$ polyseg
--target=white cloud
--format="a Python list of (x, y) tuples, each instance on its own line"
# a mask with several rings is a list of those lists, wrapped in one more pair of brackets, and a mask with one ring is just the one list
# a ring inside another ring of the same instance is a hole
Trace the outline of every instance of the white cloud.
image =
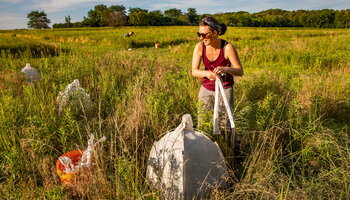
[(33, 6), (30, 7), (33, 9), (45, 10), (47, 12), (57, 12), (65, 10), (72, 8), (78, 8), (79, 4), (83, 4), (86, 3), (95, 1), (93, 0), (58, 0), (60, 1), (54, 0), (50, 0), (46, 1), (40, 1), (36, 2)]
[[(74, 10), (91, 5), (92, 10), (94, 5), (102, 4), (109, 5), (117, 5), (115, 4), (124, 5), (128, 11), (128, 7), (138, 7), (150, 10), (166, 10), (172, 8), (178, 8), (184, 11), (188, 8), (196, 8), (198, 13), (210, 13), (242, 11), (256, 12), (272, 8), (279, 8), (287, 10), (308, 9), (320, 9), (324, 8), (339, 9), (348, 9), (350, 6), (350, 0), (335, 0), (331, 1), (327, 0), (296, 0), (292, 1), (288, 0), (219, 0), (215, 1), (209, 0), (173, 0), (169, 1), (153, 0), (100, 0), (102, 1), (94, 0), (31, 0), (35, 2), (31, 5), (31, 9), (40, 10), (45, 10), (47, 13)], [(19, 2), (24, 0), (0, 0), (1, 1), (9, 2), (12, 1)], [(344, 7), (344, 5), (348, 5), (348, 7)]]
[(334, 9), (338, 10), (343, 9), (349, 9), (350, 7), (350, 1), (348, 0), (335, 0), (331, 1), (327, 0), (303, 0), (305, 1), (299, 0), (299, 2), (298, 3), (293, 5), (291, 3), (290, 5), (291, 7), (295, 7), (295, 8), (307, 10), (320, 9)]
[(81, 6), (92, 3), (96, 3), (94, 5), (111, 3), (116, 4), (121, 4), (127, 1), (124, 1), (106, 0), (99, 1), (95, 0), (48, 0), (44, 1), (40, 0), (36, 0), (36, 1), (32, 7), (34, 9), (39, 9), (44, 10), (47, 12), (56, 12), (68, 10), (79, 9)]
[(172, 8), (176, 8), (180, 9), (185, 12), (186, 12), (188, 8), (196, 8), (198, 13), (198, 8), (203, 8), (200, 10), (206, 10), (207, 7), (209, 11), (210, 10), (211, 10), (217, 6), (219, 6), (223, 5), (225, 1), (223, 0), (219, 0), (215, 1), (215, 6), (212, 5), (214, 5), (213, 1), (209, 0), (172, 0), (174, 1), (164, 2), (158, 1), (154, 3), (150, 6), (151, 11), (152, 10), (164, 10), (162, 11)]
[(25, 13), (24, 15), (20, 14), (15, 14), (1, 13), (0, 16), (0, 29), (4, 30), (11, 29), (16, 29), (27, 28), (26, 23), (27, 25), (27, 19)]
[[(127, 11), (129, 7), (137, 7), (150, 10), (148, 11), (159, 10), (166, 10), (172, 8), (178, 8), (184, 11), (188, 8), (195, 8), (203, 10), (213, 10), (217, 7), (234, 4), (228, 0), (218, 0), (214, 3), (210, 0), (174, 0), (170, 1), (152, 0), (145, 0), (141, 1), (137, 0), (104, 0), (100, 1), (94, 0), (44, 0), (46, 1), (40, 0), (36, 0), (34, 4), (31, 7), (31, 9), (40, 10), (44, 10), (48, 13), (53, 12), (57, 12), (71, 10), (76, 10), (83, 6), (92, 5), (91, 8), (92, 10), (94, 5), (102, 4), (109, 5), (124, 5)], [(219, 12), (219, 8), (215, 11)]]
[(24, 1), (22, 0), (0, 0), (0, 3), (10, 3), (14, 4), (19, 3)]
[(305, 10), (326, 9), (326, 8), (331, 9), (349, 9), (350, 7), (350, 1), (348, 0), (331, 0), (333, 1), (325, 0), (296, 0), (292, 1), (288, 0), (250, 0), (250, 3), (248, 4), (243, 1), (241, 2), (243, 6), (243, 10), (253, 10), (256, 12), (272, 8), (279, 8), (285, 10), (297, 10), (301, 9)]

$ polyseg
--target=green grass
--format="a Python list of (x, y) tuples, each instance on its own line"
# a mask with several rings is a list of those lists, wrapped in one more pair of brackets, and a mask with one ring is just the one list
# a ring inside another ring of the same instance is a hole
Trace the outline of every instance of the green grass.
[[(138, 27), (0, 31), (0, 195), (8, 199), (67, 199), (76, 198), (99, 199), (160, 199), (159, 191), (151, 191), (145, 179), (146, 163), (151, 146), (164, 132), (174, 129), (179, 123), (183, 114), (190, 113), (196, 124), (197, 106), (197, 97), (200, 81), (191, 76), (191, 56), (197, 40), (195, 33), (198, 27)], [(212, 197), (219, 199), (347, 199), (350, 195), (350, 154), (349, 150), (350, 94), (350, 36), (349, 30), (268, 28), (240, 28), (230, 27), (223, 38), (233, 43), (237, 49), (246, 74), (236, 79), (235, 88), (234, 113), (237, 133), (242, 141), (243, 167), (235, 172), (234, 185), (226, 191), (217, 191)], [(62, 153), (79, 148), (85, 149), (89, 133), (95, 134), (97, 138), (107, 136), (107, 141), (98, 145), (95, 157), (95, 164), (91, 173), (92, 180), (89, 184), (83, 183), (74, 189), (62, 187), (55, 171), (55, 162)], [(78, 79), (93, 101), (92, 113), (77, 112), (67, 107), (60, 116), (57, 111), (56, 97), (73, 79)], [(20, 70), (27, 63), (39, 70), (42, 78), (40, 82), (32, 85), (26, 82)], [(133, 37), (124, 38), (123, 34), (132, 31), (136, 32)], [(154, 43), (161, 43), (161, 48), (154, 48)]]

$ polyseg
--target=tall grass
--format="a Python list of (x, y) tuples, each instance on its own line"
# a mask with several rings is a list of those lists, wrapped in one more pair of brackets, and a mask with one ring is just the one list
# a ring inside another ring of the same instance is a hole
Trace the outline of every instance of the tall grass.
[[(160, 191), (151, 191), (145, 179), (146, 161), (153, 142), (161, 137), (163, 133), (176, 127), (183, 114), (190, 113), (195, 121), (197, 113), (197, 95), (200, 84), (198, 79), (192, 77), (190, 71), (191, 55), (196, 41), (196, 27), (124, 27), (118, 29), (108, 28), (0, 31), (0, 195), (8, 199), (69, 199), (73, 198), (96, 199), (160, 199)], [(349, 148), (350, 94), (349, 57), (350, 45), (349, 32), (345, 30), (305, 29), (237, 28), (229, 27), (227, 34), (223, 37), (234, 44), (238, 51), (245, 70), (244, 77), (236, 79), (235, 88), (234, 113), (238, 134), (242, 141), (242, 166), (234, 171), (232, 187), (225, 191), (219, 191), (213, 196), (218, 199), (348, 199), (350, 195), (350, 157)], [(62, 187), (55, 171), (55, 162), (60, 155), (70, 150), (86, 148), (87, 138), (92, 133), (98, 137), (107, 136), (107, 141), (97, 146), (93, 169), (86, 173), (90, 177), (86, 183), (82, 182), (75, 188)], [(57, 112), (56, 97), (73, 79), (78, 79), (94, 101), (92, 113), (78, 112), (67, 107), (60, 116)], [(27, 83), (20, 70), (27, 62), (39, 70), (42, 78), (40, 82), (33, 84)], [(124, 38), (123, 34), (131, 31), (135, 32), (134, 37)], [(154, 43), (161, 43), (161, 48), (154, 48)]]

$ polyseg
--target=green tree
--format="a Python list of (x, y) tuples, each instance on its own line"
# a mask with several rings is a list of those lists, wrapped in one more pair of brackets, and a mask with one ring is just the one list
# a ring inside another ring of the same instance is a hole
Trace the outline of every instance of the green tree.
[(100, 4), (101, 5), (96, 5), (92, 11), (91, 9), (88, 13), (88, 17), (85, 21), (85, 24), (87, 24), (93, 27), (98, 27), (107, 26), (108, 24), (107, 19), (108, 13), (108, 9), (106, 5)]
[(28, 28), (41, 29), (46, 29), (51, 28), (47, 25), (52, 22), (47, 18), (47, 14), (43, 11), (39, 12), (41, 11), (35, 10), (37, 11), (32, 11), (28, 13), (27, 12), (27, 16), (28, 20), (29, 20), (27, 24)]
[(108, 8), (107, 24), (110, 26), (122, 26), (127, 24), (127, 17), (125, 9), (125, 7), (121, 5), (113, 5)]
[(302, 27), (302, 25), (299, 19), (299, 15), (300, 16), (306, 11), (302, 10), (298, 10), (296, 11), (292, 11), (289, 15), (291, 26), (296, 27)]
[(179, 23), (180, 20), (179, 19), (182, 14), (182, 11), (180, 9), (172, 8), (164, 11), (164, 16), (171, 19), (171, 20), (174, 25)]
[(69, 16), (65, 17), (65, 21), (67, 24), (71, 24), (71, 17), (68, 15)]
[(70, 27), (74, 26), (73, 25), (71, 22), (71, 17), (68, 15), (69, 16), (65, 17), (65, 26), (69, 28)]
[(230, 25), (232, 25), (240, 27), (253, 26), (253, 24), (252, 15), (249, 13), (244, 11), (241, 11), (234, 13), (232, 16)]
[(323, 28), (332, 28), (336, 27), (334, 25), (335, 16), (336, 14), (334, 10), (330, 9), (323, 9), (318, 12), (317, 18), (317, 20), (318, 18), (316, 27)]
[(267, 9), (269, 10), (262, 11), (254, 14), (255, 18), (255, 24), (259, 24), (259, 26), (278, 27), (286, 27), (291, 26), (290, 20), (288, 14), (290, 12), (280, 9)]
[(144, 12), (148, 13), (148, 10), (139, 8), (129, 8), (129, 14), (136, 12)]
[(190, 24), (193, 25), (197, 25), (198, 21), (198, 16), (197, 12), (195, 8), (188, 8), (187, 11), (186, 15)]
[(350, 9), (346, 9), (348, 10), (341, 10), (336, 13), (334, 23), (336, 28), (349, 28), (350, 26)]
[(155, 26), (163, 25), (167, 25), (171, 23), (171, 21), (164, 17), (164, 16), (160, 10), (154, 10), (156, 11), (152, 11), (148, 13), (148, 17), (150, 20), (150, 25)]
[(223, 13), (215, 14), (214, 17), (221, 23), (223, 23), (227, 25), (233, 25), (231, 19), (232, 19), (232, 15), (235, 13), (229, 12), (225, 13)]
[(139, 8), (130, 8), (129, 11), (129, 24), (137, 26), (147, 26), (151, 24), (151, 21), (148, 14), (148, 10), (143, 9)]
[(126, 15), (126, 11), (124, 6), (122, 5), (112, 5), (107, 9), (110, 11), (115, 11), (123, 13), (122, 14)]
[(191, 25), (191, 24), (187, 15), (185, 14), (181, 14), (178, 19), (173, 22), (174, 25)]

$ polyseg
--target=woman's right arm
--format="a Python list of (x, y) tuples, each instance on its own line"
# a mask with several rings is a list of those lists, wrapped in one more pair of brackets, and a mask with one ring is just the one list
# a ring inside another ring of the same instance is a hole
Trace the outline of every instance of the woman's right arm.
[(199, 69), (201, 63), (202, 57), (202, 50), (203, 46), (202, 42), (198, 42), (200, 43), (197, 43), (194, 49), (192, 60), (192, 75), (196, 77), (203, 78), (201, 77), (206, 77), (211, 80), (215, 80), (216, 76), (212, 71), (204, 70)]

